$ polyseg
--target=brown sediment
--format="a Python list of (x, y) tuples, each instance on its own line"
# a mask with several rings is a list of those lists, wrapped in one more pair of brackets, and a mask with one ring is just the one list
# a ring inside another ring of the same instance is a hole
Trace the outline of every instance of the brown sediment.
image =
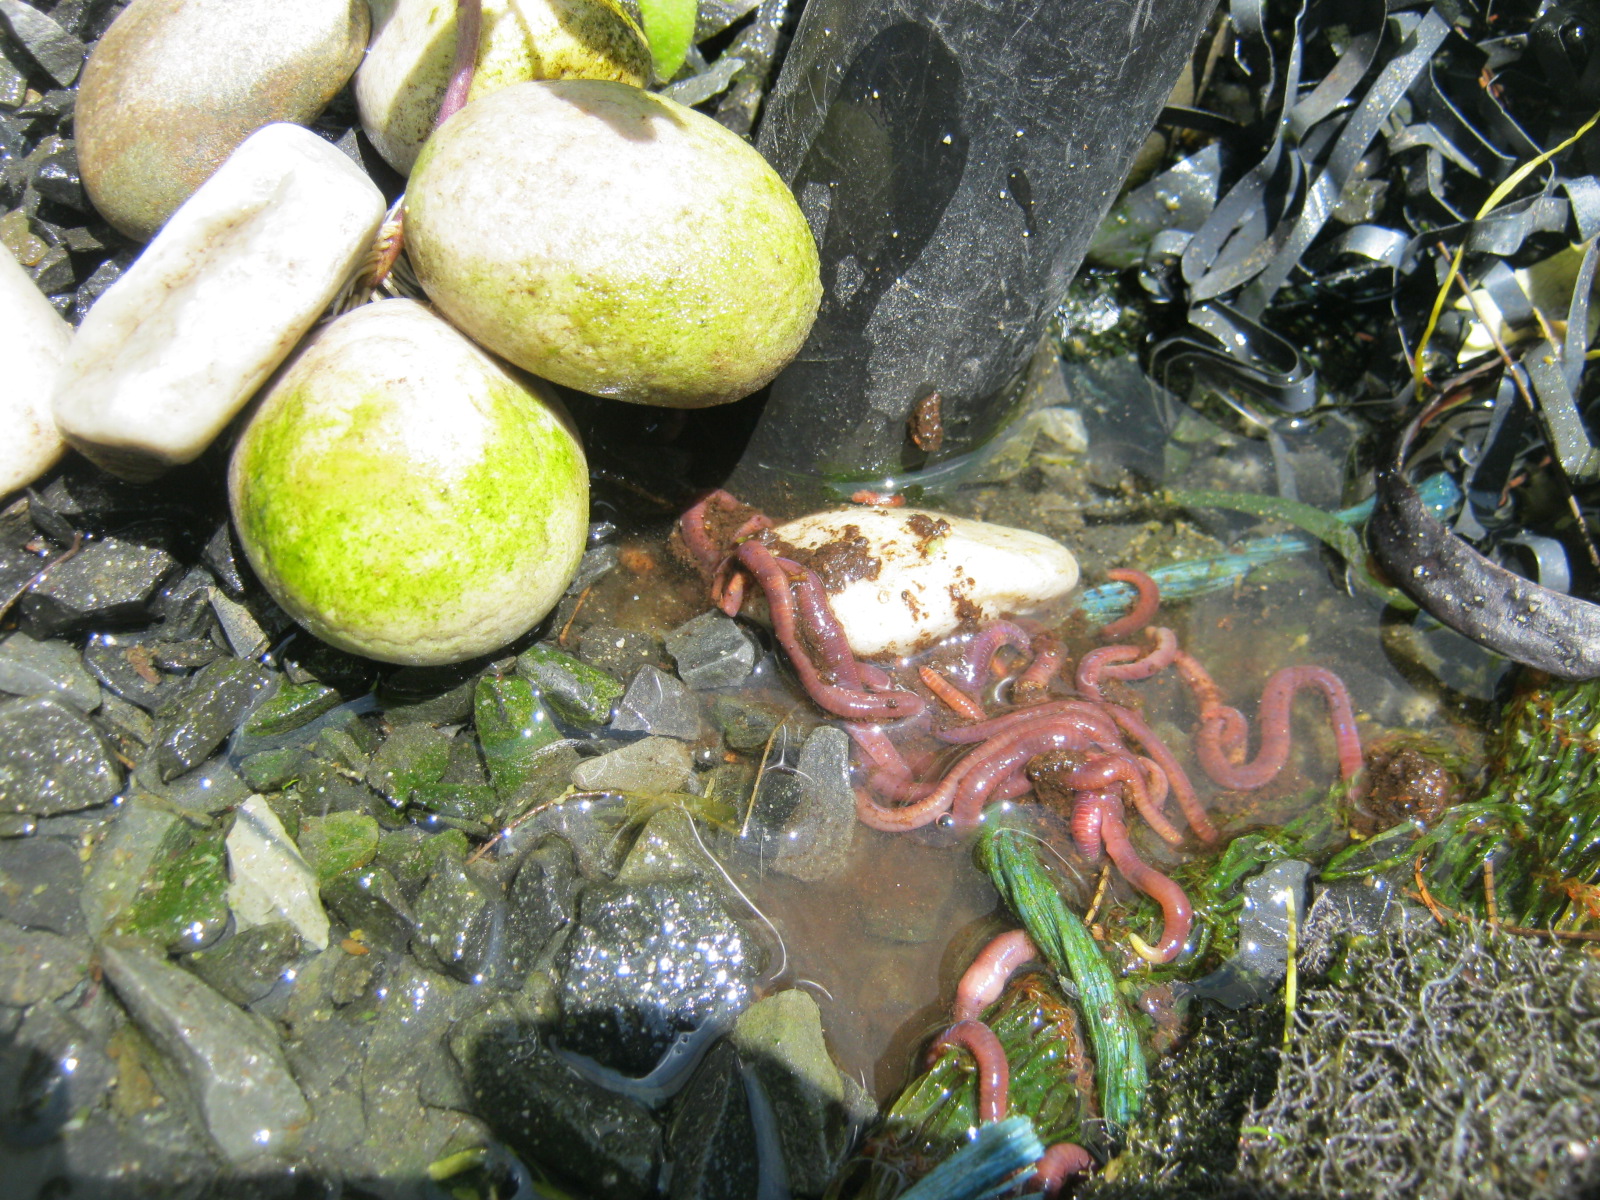
[(822, 581), (825, 590), (829, 593), (836, 593), (857, 580), (876, 580), (881, 572), (882, 561), (870, 553), (870, 542), (857, 525), (845, 525), (837, 537), (818, 547), (800, 547), (776, 538), (772, 543), (773, 549), (782, 557), (788, 558), (814, 571)]

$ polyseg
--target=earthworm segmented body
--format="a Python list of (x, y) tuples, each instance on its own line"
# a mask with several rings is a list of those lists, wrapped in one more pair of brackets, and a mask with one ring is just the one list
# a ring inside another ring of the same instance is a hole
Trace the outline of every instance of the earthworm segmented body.
[[(1066, 810), (1068, 826), (1081, 852), (1092, 860), (1105, 852), (1125, 880), (1157, 901), (1163, 913), (1163, 932), (1154, 949), (1134, 942), (1153, 961), (1168, 962), (1182, 952), (1193, 914), (1182, 888), (1139, 857), (1124, 822), (1126, 802), (1165, 843), (1178, 846), (1185, 836), (1164, 810), (1169, 796), (1196, 839), (1211, 845), (1220, 836), (1178, 758), (1137, 711), (1104, 698), (1103, 681), (1137, 682), (1172, 668), (1188, 684), (1200, 711), (1194, 750), (1207, 776), (1221, 788), (1260, 789), (1280, 774), (1290, 751), (1290, 709), (1296, 693), (1309, 688), (1324, 695), (1337, 744), (1341, 778), (1354, 778), (1363, 761), (1349, 696), (1337, 676), (1316, 665), (1284, 668), (1268, 679), (1259, 707), (1261, 739), (1255, 758), (1247, 758), (1248, 723), (1198, 661), (1180, 649), (1172, 629), (1150, 625), (1159, 608), (1159, 590), (1147, 574), (1129, 568), (1110, 571), (1110, 578), (1130, 584), (1138, 595), (1130, 613), (1100, 630), (1112, 643), (1084, 654), (1074, 674), (1078, 696), (1061, 695), (1064, 655), (1056, 638), (995, 620), (969, 638), (959, 653), (959, 682), (926, 664), (897, 678), (893, 671), (855, 659), (819, 575), (770, 546), (772, 521), (720, 490), (707, 495), (680, 519), (681, 540), (726, 612), (738, 613), (749, 579), (763, 590), (776, 636), (806, 693), (825, 711), (841, 719), (867, 762), (866, 785), (857, 789), (857, 818), (878, 831), (904, 832), (937, 822), (968, 829), (981, 820), (986, 807), (1042, 788)], [(917, 778), (895, 739), (926, 734), (944, 745), (968, 748), (936, 777)], [(1024, 658), (1011, 682), (1012, 710), (991, 717), (973, 693), (1003, 671), (995, 657), (1009, 647)], [(952, 725), (929, 729), (929, 695), (937, 697)], [(1148, 649), (1115, 641), (1147, 628), (1152, 644)], [(894, 736), (881, 727), (896, 722)]]

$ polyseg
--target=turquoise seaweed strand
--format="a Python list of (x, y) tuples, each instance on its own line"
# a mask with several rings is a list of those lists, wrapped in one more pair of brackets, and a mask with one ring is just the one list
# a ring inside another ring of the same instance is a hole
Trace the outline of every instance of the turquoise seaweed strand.
[(1013, 829), (991, 828), (984, 832), (977, 849), (979, 865), (989, 874), (998, 892), (1022, 921), (1030, 937), (1053, 970), (1074, 983), (1096, 1060), (1096, 1077), (1102, 1114), (1114, 1132), (1122, 1132), (1141, 1109), (1148, 1080), (1146, 1063), (1135, 1027), (1116, 987), (1114, 975), (1080, 917), (1070, 910), (1044, 869), (1029, 836)]

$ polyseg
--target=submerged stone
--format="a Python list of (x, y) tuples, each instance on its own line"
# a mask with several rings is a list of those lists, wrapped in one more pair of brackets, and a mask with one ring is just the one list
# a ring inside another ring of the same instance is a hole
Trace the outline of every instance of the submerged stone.
[(575, 919), (578, 892), (582, 884), (572, 847), (561, 837), (548, 837), (525, 856), (509, 889), (506, 920), (507, 962), (513, 973), (524, 976), (548, 950), (559, 933)]
[(177, 561), (164, 550), (125, 541), (115, 537), (107, 537), (84, 546), (78, 553), (55, 566), (18, 601), (27, 633), (41, 639), (90, 625), (118, 625), (146, 618), (160, 585), (174, 570)]
[(323, 884), (322, 896), (328, 907), (347, 928), (361, 933), (365, 941), (382, 950), (404, 951), (416, 928), (416, 919), (402, 889), (391, 873), (381, 866), (373, 866), (366, 869), (343, 874)]
[(107, 804), (122, 787), (122, 774), (98, 729), (72, 705), (48, 695), (0, 702), (0, 812), (51, 815)]
[(226, 741), (255, 702), (269, 687), (274, 676), (263, 666), (245, 660), (225, 658), (201, 668), (181, 694), (168, 699), (156, 713), (155, 730), (157, 762), (162, 780), (170, 780), (201, 764)]
[(381, 831), (377, 821), (370, 815), (354, 812), (340, 812), (321, 817), (312, 817), (300, 822), (298, 848), (315, 873), (319, 884), (324, 885), (339, 876), (365, 867), (376, 856)]
[(506, 920), (505, 899), (499, 888), (486, 873), (453, 854), (443, 853), (416, 903), (417, 943), (445, 970), (467, 982), (481, 982), (504, 967), (502, 936)]
[(681, 681), (652, 666), (645, 666), (635, 674), (618, 706), (611, 727), (620, 732), (642, 732), (689, 741), (698, 740), (702, 729), (700, 701)]
[(696, 1028), (712, 1017), (739, 1011), (748, 1003), (762, 967), (762, 959), (711, 883), (590, 884), (582, 894), (579, 919), (562, 956), (562, 1019), (559, 1030), (562, 1045), (627, 1075), (643, 1075), (653, 1068), (678, 1034)]
[(666, 635), (665, 646), (676, 662), (679, 677), (691, 688), (700, 689), (732, 687), (744, 681), (755, 667), (759, 652), (754, 639), (735, 621), (720, 612), (709, 612), (690, 620)]
[(787, 777), (794, 786), (795, 796), (771, 842), (773, 867), (781, 873), (805, 882), (816, 883), (838, 874), (846, 866), (857, 825), (855, 793), (851, 783), (850, 742), (844, 731), (832, 726), (819, 726), (808, 735), (793, 773)]
[(724, 1039), (708, 1052), (678, 1100), (675, 1115), (667, 1131), (666, 1146), (674, 1167), (667, 1195), (672, 1200), (740, 1200), (762, 1194), (762, 1173), (756, 1126), (751, 1112), (742, 1064), (732, 1044)]
[(506, 1008), (494, 1008), (458, 1028), (449, 1038), (452, 1051), (462, 1067), (474, 1110), (525, 1161), (562, 1176), (599, 1200), (641, 1200), (652, 1195), (661, 1157), (660, 1130), (650, 1113), (641, 1105), (581, 1077), (541, 1045), (539, 1029), (515, 1018)]
[(272, 921), (262, 925), (245, 928), (214, 946), (187, 956), (185, 965), (221, 995), (236, 1004), (246, 1006), (262, 998), (277, 985), (285, 970), (302, 955), (303, 943), (300, 934), (285, 921)]
[(246, 927), (285, 919), (311, 945), (322, 950), (329, 942), (329, 922), (318, 895), (317, 877), (262, 796), (254, 796), (239, 807), (226, 843), (232, 875), (227, 895), (237, 923)]
[(572, 771), (572, 783), (581, 790), (647, 793), (666, 793), (682, 789), (693, 771), (693, 762), (690, 750), (683, 742), (664, 737), (650, 737), (607, 753), (585, 760)]
[(190, 974), (132, 943), (112, 941), (101, 946), (100, 957), (108, 979), (144, 1034), (151, 1039), (177, 1073), (217, 1148), (229, 1162), (240, 1163), (292, 1149), (312, 1115), (274, 1040), (262, 1026)]
[(367, 783), (398, 806), (404, 806), (416, 788), (438, 783), (450, 762), (451, 735), (425, 723), (403, 725), (394, 729), (372, 757), (366, 773)]
[(748, 753), (761, 751), (783, 718), (782, 713), (769, 704), (735, 695), (717, 696), (713, 710), (713, 719), (722, 731), (724, 740), (732, 750)]
[(528, 781), (543, 749), (561, 739), (561, 734), (527, 680), (517, 676), (485, 675), (477, 685), (474, 704), (474, 723), (484, 760), (497, 793), (505, 799), (513, 795)]
[(19, 696), (51, 694), (67, 701), (84, 713), (92, 711), (101, 703), (99, 684), (83, 667), (80, 655), (68, 644), (57, 641), (37, 641), (18, 631), (0, 643), (0, 690)]
[(615, 703), (623, 693), (623, 685), (610, 674), (551, 647), (536, 645), (523, 652), (517, 659), (517, 673), (533, 685), (546, 705), (561, 719), (579, 727), (592, 728), (601, 726), (610, 720)]
[(25, 929), (9, 921), (0, 920), (0, 1003), (19, 1008), (61, 996), (88, 977), (89, 945), (86, 940), (65, 937), (45, 931)]
[[(143, 842), (157, 829), (165, 830), (141, 877), (116, 918), (116, 931), (174, 950), (192, 950), (206, 946), (223, 934), (229, 920), (228, 889), (224, 838), (220, 828), (199, 828), (178, 820), (164, 826), (153, 820), (137, 824), (126, 846), (137, 856)], [(114, 875), (99, 882), (103, 885), (113, 883)]]
[(162, 672), (154, 663), (153, 638), (148, 635), (95, 634), (90, 637), (83, 653), (83, 663), (100, 683), (115, 696), (152, 713), (187, 685), (187, 678)]
[(245, 735), (252, 738), (277, 737), (300, 729), (336, 708), (343, 702), (338, 690), (314, 680), (301, 683), (282, 682), (272, 696), (253, 708), (243, 728)]
[(87, 927), (80, 900), (84, 885), (84, 865), (73, 842), (55, 836), (0, 839), (0, 917), (32, 929), (41, 929), (68, 936), (84, 933)]

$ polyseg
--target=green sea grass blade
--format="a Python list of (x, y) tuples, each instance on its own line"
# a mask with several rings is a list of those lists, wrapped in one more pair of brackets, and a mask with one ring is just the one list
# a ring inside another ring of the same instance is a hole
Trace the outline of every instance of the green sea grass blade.
[(639, 7), (644, 29), (650, 48), (657, 78), (664, 82), (670, 80), (682, 65), (693, 41), (698, 7), (697, 0), (640, 0)]
[(1116, 987), (1114, 975), (1080, 917), (1069, 909), (1040, 862), (1032, 839), (1017, 831), (990, 827), (979, 840), (978, 859), (1002, 897), (1022, 921), (1034, 943), (1052, 968), (1075, 985), (1095, 1059), (1102, 1114), (1114, 1132), (1124, 1130), (1140, 1109), (1148, 1079), (1146, 1063), (1132, 1019)]

